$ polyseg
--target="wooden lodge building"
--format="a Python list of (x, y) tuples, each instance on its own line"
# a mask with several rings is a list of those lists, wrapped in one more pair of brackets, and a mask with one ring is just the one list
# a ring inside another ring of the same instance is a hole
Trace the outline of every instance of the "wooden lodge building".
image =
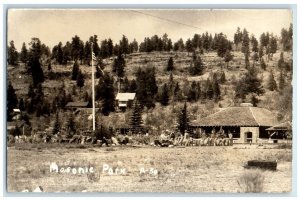
[(230, 107), (222, 109), (218, 112), (201, 119), (193, 121), (190, 126), (195, 130), (201, 128), (201, 132), (202, 131), (208, 134), (217, 131), (224, 130), (224, 133), (228, 136), (229, 132), (233, 135), (234, 143), (257, 143), (261, 139), (269, 139), (269, 131), (265, 130), (277, 124), (276, 115), (270, 111), (264, 108), (254, 107), (250, 104), (243, 104), (239, 107)]

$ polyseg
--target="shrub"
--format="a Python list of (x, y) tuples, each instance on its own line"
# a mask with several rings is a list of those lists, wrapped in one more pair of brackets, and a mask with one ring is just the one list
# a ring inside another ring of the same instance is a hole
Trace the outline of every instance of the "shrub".
[(263, 191), (264, 179), (264, 175), (263, 175), (261, 170), (257, 169), (251, 169), (244, 172), (237, 181), (242, 190), (242, 192), (249, 193), (259, 193)]

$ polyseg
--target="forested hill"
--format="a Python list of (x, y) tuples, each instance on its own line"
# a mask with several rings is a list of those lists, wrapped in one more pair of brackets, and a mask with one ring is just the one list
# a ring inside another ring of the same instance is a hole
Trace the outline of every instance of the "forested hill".
[(77, 128), (86, 129), (92, 125), (86, 123), (84, 115), (75, 117), (63, 108), (69, 101), (87, 101), (91, 105), (91, 42), (97, 59), (94, 63), (96, 71), (96, 107), (101, 109), (97, 118), (98, 122), (107, 122), (107, 125), (114, 127), (129, 123), (132, 109), (122, 112), (116, 111), (114, 100), (117, 92), (135, 92), (138, 101), (142, 108), (144, 126), (153, 127), (173, 127), (176, 123), (176, 116), (186, 100), (190, 120), (203, 117), (216, 111), (220, 108), (238, 105), (243, 102), (249, 102), (256, 106), (266, 108), (276, 113), (279, 121), (291, 120), (292, 108), (292, 88), (291, 84), (293, 64), (292, 55), (292, 41), (293, 36), (292, 25), (289, 30), (283, 29), (280, 36), (276, 36), (271, 33), (262, 33), (258, 39), (245, 30), (238, 28), (234, 36), (234, 41), (229, 41), (223, 33), (213, 35), (208, 33), (196, 34), (185, 41), (180, 39), (174, 43), (165, 33), (162, 37), (156, 36), (148, 37), (140, 44), (135, 40), (129, 42), (125, 35), (117, 44), (110, 39), (100, 41), (96, 35), (90, 37), (89, 41), (84, 42), (76, 35), (64, 45), (60, 42), (50, 50), (45, 43), (34, 37), (28, 45), (24, 43), (19, 53), (14, 46), (14, 42), (10, 41), (8, 48), (8, 72), (7, 95), (8, 105), (7, 115), (9, 122), (12, 118), (14, 108), (19, 108), (22, 112), (23, 118), (31, 128), (45, 129), (52, 126), (59, 115), (63, 124), (69, 124), (72, 117)]

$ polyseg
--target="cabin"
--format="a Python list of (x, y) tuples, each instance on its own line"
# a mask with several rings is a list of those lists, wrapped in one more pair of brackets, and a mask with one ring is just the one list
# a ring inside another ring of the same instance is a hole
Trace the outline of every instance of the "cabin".
[(206, 134), (215, 132), (217, 133), (222, 130), (228, 137), (229, 132), (232, 135), (235, 143), (258, 143), (262, 139), (269, 140), (269, 134), (267, 129), (277, 124), (276, 115), (270, 111), (264, 108), (254, 107), (248, 104), (243, 104), (238, 107), (230, 107), (222, 109), (215, 113), (204, 118), (201, 118), (192, 122), (191, 127), (194, 131), (198, 129), (202, 132), (205, 132)]
[(126, 108), (131, 108), (132, 105), (134, 100), (135, 100), (136, 94), (137, 93), (118, 93), (115, 100), (116, 100), (116, 103), (117, 109), (122, 110), (126, 110)]

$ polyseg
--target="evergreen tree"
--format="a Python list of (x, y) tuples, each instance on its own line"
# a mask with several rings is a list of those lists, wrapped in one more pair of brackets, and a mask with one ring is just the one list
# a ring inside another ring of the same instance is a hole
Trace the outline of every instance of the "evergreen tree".
[(73, 38), (72, 36), (71, 49), (71, 56), (74, 61), (77, 61), (79, 59), (80, 55), (81, 47), (81, 43), (82, 41), (80, 40), (80, 36), (79, 38), (76, 34)]
[(22, 44), (22, 47), (20, 55), (20, 61), (24, 63), (25, 65), (27, 63), (28, 59), (28, 50), (27, 50), (25, 42)]
[(71, 134), (71, 136), (75, 134), (76, 130), (75, 119), (73, 115), (73, 113), (70, 113), (67, 123), (67, 127), (69, 134), (70, 136)]
[(265, 62), (263, 58), (261, 58), (260, 65), (263, 70), (266, 70), (266, 66), (267, 67)]
[(115, 111), (114, 105), (115, 99), (114, 89), (113, 84), (114, 82), (113, 77), (110, 76), (108, 72), (105, 72), (103, 76), (99, 80), (98, 86), (97, 84), (96, 89), (96, 99), (102, 101), (102, 113), (105, 115), (109, 115), (109, 113)]
[(198, 97), (197, 90), (197, 86), (196, 81), (193, 81), (190, 87), (188, 94), (187, 99), (189, 102), (193, 102), (199, 100), (197, 99)]
[(189, 68), (190, 75), (194, 75), (192, 76), (198, 75), (202, 75), (204, 67), (204, 65), (200, 56), (198, 56), (196, 60), (191, 62), (190, 69)]
[(260, 46), (259, 51), (259, 58), (262, 59), (264, 55), (264, 51), (263, 46)]
[(227, 69), (228, 68), (229, 62), (233, 59), (233, 55), (231, 54), (229, 50), (227, 50), (224, 56), (224, 61), (225, 61), (227, 65)]
[(179, 114), (178, 115), (178, 127), (179, 131), (183, 134), (189, 129), (189, 120), (187, 108), (186, 102), (185, 102), (183, 107)]
[(130, 119), (130, 125), (133, 132), (133, 133), (137, 133), (142, 130), (143, 121), (142, 118), (142, 110), (138, 101), (136, 100), (134, 103), (134, 104), (132, 112)]
[(18, 107), (21, 111), (25, 111), (25, 104), (23, 98), (20, 98), (19, 102), (19, 106)]
[(254, 93), (252, 93), (251, 96), (251, 100), (250, 101), (254, 107), (257, 107), (257, 105), (259, 102), (260, 101)]
[(155, 70), (154, 67), (152, 67), (148, 66), (145, 70), (141, 70), (139, 67), (137, 74), (136, 72), (136, 81), (137, 87), (136, 91), (137, 95), (137, 99), (141, 105), (141, 107), (147, 106), (145, 107), (150, 108), (156, 107), (155, 106), (155, 97), (157, 93), (158, 88), (156, 82)]
[(84, 85), (85, 81), (84, 76), (81, 71), (80, 69), (77, 76), (76, 85), (77, 83), (77, 85), (80, 89), (81, 91), (81, 89)]
[(162, 88), (161, 96), (160, 101), (160, 102), (163, 106), (167, 106), (169, 103), (169, 90), (167, 84), (164, 84)]
[(277, 86), (276, 82), (274, 78), (273, 72), (271, 71), (269, 75), (268, 82), (267, 87), (268, 85), (268, 89), (271, 91), (273, 91), (277, 90)]
[(174, 64), (173, 59), (171, 56), (168, 61), (167, 69), (165, 70), (169, 71), (173, 71), (174, 69)]
[(278, 66), (280, 70), (283, 70), (285, 66), (284, 55), (283, 57), (283, 52), (281, 52), (280, 57), (280, 59), (278, 61)]
[(258, 52), (258, 42), (256, 38), (252, 35), (251, 39), (252, 49), (253, 52)]
[(251, 67), (253, 68), (249, 68), (245, 75), (237, 82), (235, 90), (236, 96), (238, 98), (245, 99), (245, 96), (250, 93), (254, 93), (258, 95), (262, 95), (264, 92), (263, 88), (261, 84), (261, 80), (257, 77), (257, 73), (255, 68)]
[(127, 37), (124, 35), (122, 37), (122, 41), (121, 39), (119, 44), (120, 46), (120, 54), (125, 54), (126, 57), (126, 54), (129, 54), (129, 45)]
[(217, 51), (217, 54), (218, 56), (223, 58), (224, 57), (226, 52), (229, 48), (229, 42), (226, 38), (223, 33), (221, 33), (217, 35), (215, 39), (215, 46), (217, 47), (215, 47)]
[(189, 55), (189, 53), (194, 51), (193, 45), (191, 39), (189, 39), (186, 41), (186, 45), (185, 46), (188, 53), (188, 57)]
[(52, 69), (51, 60), (48, 64), (48, 71), (51, 71)]
[(7, 92), (7, 117), (9, 121), (10, 119), (10, 112), (12, 112), (15, 107), (16, 109), (16, 107), (18, 103), (17, 94), (16, 96), (15, 91), (11, 83), (11, 82), (8, 83)]
[[(57, 45), (57, 50), (55, 52), (57, 53), (55, 54), (56, 56), (55, 58), (56, 60), (61, 66), (63, 63), (64, 58), (63, 51), (62, 42), (58, 42), (60, 43)], [(54, 50), (53, 51), (54, 53)]]
[(214, 101), (217, 102), (221, 99), (221, 93), (219, 84), (217, 80), (213, 80), (212, 82), (213, 94)]
[(112, 67), (113, 67), (112, 71), (115, 72), (118, 77), (124, 77), (125, 71), (125, 60), (121, 54), (119, 54), (115, 59)]
[(122, 89), (123, 87), (123, 92), (128, 92), (129, 91), (129, 87), (130, 87), (129, 81), (127, 77), (125, 77), (123, 82), (123, 86)]
[(220, 79), (220, 83), (223, 84), (226, 82), (226, 78), (225, 73), (223, 70), (221, 73)]
[(174, 101), (178, 101), (181, 100), (181, 92), (180, 94), (181, 90), (178, 82), (177, 81), (174, 89), (173, 96)]
[(73, 66), (72, 73), (72, 75), (71, 79), (73, 80), (77, 80), (78, 75), (80, 70), (79, 67), (79, 65), (77, 61), (76, 60)]
[(292, 24), (290, 24), (289, 30), (283, 28), (281, 31), (281, 42), (283, 46), (283, 50), (286, 51), (290, 51), (292, 50), (293, 42), (293, 35)]
[(250, 41), (249, 37), (248, 32), (245, 28), (243, 31), (242, 47), (242, 52), (244, 53), (245, 59), (245, 65), (247, 69), (249, 67), (249, 63), (250, 47)]
[(44, 77), (43, 70), (40, 63), (40, 59), (42, 54), (41, 45), (41, 43), (39, 39), (37, 38), (32, 38), (30, 51), (29, 54), (29, 71), (30, 71), (32, 75), (33, 85), (36, 86), (40, 83), (44, 82)]
[(58, 133), (59, 131), (60, 133), (61, 125), (58, 112), (56, 114), (54, 123), (52, 133), (54, 135)]
[(214, 96), (213, 85), (212, 81), (208, 79), (207, 78), (206, 85), (206, 90), (205, 97), (208, 99), (212, 100)]
[(240, 27), (238, 27), (236, 33), (234, 35), (234, 43), (236, 47), (236, 51), (238, 46), (242, 41), (242, 37), (243, 37), (241, 30), (240, 32)]
[(129, 92), (134, 93), (136, 92), (137, 86), (135, 79), (134, 79), (130, 81), (129, 90)]
[(278, 87), (280, 92), (284, 89), (286, 84), (285, 85), (285, 81), (284, 76), (282, 71), (280, 71), (280, 74), (278, 84), (279, 82)]
[(10, 40), (10, 46), (8, 48), (8, 56), (7, 58), (8, 64), (15, 66), (17, 65), (18, 61), (18, 53), (15, 47), (13, 39), (11, 42)]
[(271, 36), (268, 49), (269, 50), (268, 54), (269, 52), (268, 57), (271, 61), (272, 60), (273, 54), (277, 52), (277, 39), (273, 36)]

